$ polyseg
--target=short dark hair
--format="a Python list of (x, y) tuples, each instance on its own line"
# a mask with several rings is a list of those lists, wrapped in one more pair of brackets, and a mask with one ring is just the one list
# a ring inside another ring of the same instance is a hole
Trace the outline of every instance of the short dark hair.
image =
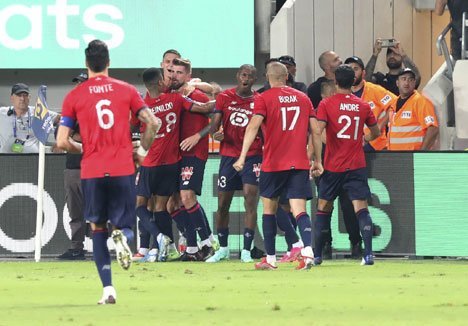
[(86, 62), (91, 71), (98, 73), (104, 71), (108, 65), (110, 60), (109, 57), (109, 51), (106, 43), (100, 40), (94, 40), (89, 43), (87, 48), (85, 50)]
[(148, 68), (144, 70), (142, 75), (143, 81), (145, 85), (154, 84), (158, 83), (163, 77), (163, 75), (160, 68), (159, 68), (151, 67), (153, 68)]
[(246, 69), (247, 70), (251, 70), (254, 74), (255, 75), (257, 74), (257, 70), (256, 67), (250, 64), (244, 64), (239, 67), (238, 72), (239, 74), (242, 70)]
[(180, 59), (181, 55), (180, 52), (174, 49), (168, 49), (168, 50), (164, 52), (163, 57), (163, 58), (168, 54), (173, 54), (179, 57)]
[(178, 66), (183, 66), (187, 72), (191, 73), (191, 63), (189, 59), (175, 58), (172, 63), (173, 65)]
[(267, 60), (266, 59), (264, 66), (265, 64), (265, 69), (268, 65), (269, 64), (273, 62), (280, 62), (279, 58), (271, 58)]
[(342, 65), (338, 66), (335, 72), (335, 76), (336, 82), (338, 86), (339, 87), (343, 89), (351, 89), (354, 83), (355, 78), (355, 74), (354, 71), (349, 65), (345, 64), (340, 64)]

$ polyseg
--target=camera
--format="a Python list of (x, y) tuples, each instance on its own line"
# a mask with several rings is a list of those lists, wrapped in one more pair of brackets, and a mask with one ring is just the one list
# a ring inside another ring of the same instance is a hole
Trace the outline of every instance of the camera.
[(393, 47), (397, 45), (397, 41), (396, 40), (392, 38), (393, 39), (381, 39), (381, 45), (383, 48), (385, 47), (389, 48), (387, 47)]
[(13, 115), (14, 111), (13, 107), (10, 107), (7, 112), (7, 116), (9, 116)]

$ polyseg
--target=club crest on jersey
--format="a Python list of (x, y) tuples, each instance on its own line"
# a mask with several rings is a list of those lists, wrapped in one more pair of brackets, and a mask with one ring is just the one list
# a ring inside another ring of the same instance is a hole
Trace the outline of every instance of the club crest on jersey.
[(412, 113), (411, 111), (405, 111), (403, 112), (402, 113), (401, 118), (404, 119), (411, 119)]
[(181, 178), (184, 184), (188, 184), (188, 181), (190, 181), (191, 177), (193, 174), (193, 167), (189, 167), (187, 166), (182, 168), (181, 169)]
[(254, 107), (254, 102), (250, 103), (250, 107), (253, 111)]
[(259, 164), (253, 164), (253, 168), (252, 170), (255, 174), (257, 179), (258, 177), (259, 179), (261, 168), (261, 163), (257, 163)]

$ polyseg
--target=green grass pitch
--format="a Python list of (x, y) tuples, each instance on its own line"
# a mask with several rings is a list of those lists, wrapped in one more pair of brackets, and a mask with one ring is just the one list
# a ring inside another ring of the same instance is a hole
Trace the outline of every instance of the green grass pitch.
[(102, 293), (101, 285), (93, 262), (0, 262), (0, 325), (206, 325), (364, 325), (466, 325), (468, 321), (468, 261), (435, 261), (377, 260), (375, 266), (360, 266), (358, 261), (341, 260), (325, 261), (323, 265), (307, 271), (294, 271), (295, 264), (282, 264), (277, 271), (255, 271), (252, 264), (244, 264), (235, 260), (216, 264), (198, 263), (134, 263), (129, 271), (123, 271), (114, 261), (112, 265), (114, 285), (118, 296), (116, 305), (100, 306), (96, 304)]

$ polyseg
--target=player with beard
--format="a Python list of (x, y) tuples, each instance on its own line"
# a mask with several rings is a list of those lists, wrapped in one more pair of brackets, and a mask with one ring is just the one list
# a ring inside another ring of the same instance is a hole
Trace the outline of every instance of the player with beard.
[[(325, 151), (324, 170), (319, 182), (319, 196), (315, 226), (316, 245), (315, 250), (315, 264), (321, 264), (322, 260), (323, 230), (330, 229), (331, 214), (333, 207), (333, 202), (340, 192), (346, 191), (352, 203), (359, 222), (359, 226), (364, 243), (363, 265), (373, 265), (372, 245), (373, 225), (368, 209), (367, 198), (371, 195), (367, 180), (366, 162), (362, 144), (363, 139), (368, 142), (379, 137), (380, 131), (376, 119), (368, 103), (353, 95), (351, 91), (355, 78), (355, 73), (349, 65), (340, 65), (335, 72), (338, 93), (321, 101), (317, 111), (317, 118), (319, 122), (319, 129), (320, 135), (326, 126), (327, 151)], [(363, 129), (364, 125), (368, 126), (371, 132), (364, 136)]]
[(421, 76), (417, 67), (413, 61), (407, 56), (400, 43), (395, 40), (396, 44), (397, 45), (387, 48), (386, 57), (386, 64), (389, 69), (388, 73), (384, 74), (380, 72), (374, 73), (376, 63), (379, 55), (382, 49), (382, 39), (378, 38), (375, 42), (372, 55), (365, 67), (366, 75), (365, 80), (381, 86), (390, 91), (395, 95), (399, 95), (399, 91), (396, 82), (398, 75), (403, 68), (410, 68), (416, 73), (416, 88), (418, 88), (421, 80)]
[[(90, 221), (93, 234), (93, 251), (94, 259), (103, 287), (103, 295), (97, 304), (116, 304), (116, 291), (112, 285), (111, 260), (107, 245), (108, 233), (107, 226), (108, 220), (113, 226), (112, 238), (115, 244), (117, 259), (122, 268), (129, 269), (131, 262), (131, 253), (127, 242), (134, 238), (131, 228), (134, 223), (134, 176), (133, 147), (131, 142), (129, 117), (134, 113), (146, 125), (145, 131), (142, 135), (139, 152), (149, 149), (161, 124), (151, 113), (134, 87), (108, 76), (109, 61), (109, 53), (107, 45), (98, 39), (89, 43), (85, 51), (89, 79), (70, 91), (64, 99), (61, 124), (58, 131), (57, 145), (68, 152), (83, 152), (81, 167), (81, 174), (84, 203), (84, 216)], [(79, 122), (82, 145), (71, 140), (70, 136), (75, 124)]]
[[(180, 139), (180, 122), (182, 110), (203, 113), (213, 112), (214, 102), (201, 103), (190, 100), (177, 93), (164, 93), (165, 86), (161, 70), (157, 68), (148, 68), (143, 73), (143, 79), (147, 92), (144, 100), (156, 117), (160, 118), (162, 122), (161, 128), (148, 152), (139, 154), (141, 163), (137, 185), (137, 195), (136, 212), (145, 229), (153, 235), (153, 247), (142, 260), (152, 262), (165, 259), (167, 247), (169, 243), (167, 237), (172, 235), (171, 217), (167, 210), (167, 204), (170, 196), (178, 190), (179, 162), (181, 158), (179, 147)], [(147, 209), (148, 200), (156, 194), (155, 208), (153, 213)], [(169, 234), (163, 235), (160, 228)], [(151, 221), (154, 215), (155, 221)]]
[[(253, 262), (250, 252), (257, 222), (258, 184), (262, 158), (262, 142), (260, 137), (256, 137), (248, 153), (244, 170), (239, 172), (233, 168), (233, 164), (239, 157), (242, 149), (242, 145), (246, 128), (253, 113), (254, 105), (254, 100), (259, 94), (251, 89), (257, 78), (256, 68), (249, 64), (244, 64), (239, 69), (236, 75), (237, 81), (237, 86), (222, 92), (216, 97), (216, 107), (211, 132), (215, 140), (221, 141), (220, 153), (221, 158), (218, 181), (218, 209), (216, 215), (217, 235), (221, 247), (207, 262), (218, 262), (229, 258), (228, 238), (229, 234), (229, 211), (235, 190), (242, 190), (244, 195), (245, 215), (244, 244), (241, 256), (241, 262)], [(219, 130), (222, 123), (223, 130)]]
[[(201, 195), (205, 167), (208, 157), (208, 135), (210, 127), (208, 116), (184, 111), (181, 117), (180, 143), (182, 159), (180, 165), (180, 174), (179, 185), (181, 206), (171, 214), (175, 219), (184, 219), (185, 223), (185, 230), (184, 234), (187, 239), (187, 247), (181, 258), (182, 261), (200, 261), (210, 257), (215, 254), (209, 236), (214, 239), (204, 211), (197, 199), (197, 195)], [(191, 78), (191, 62), (186, 59), (175, 58), (172, 63), (172, 68), (171, 89), (176, 92), (183, 94), (195, 101), (203, 103), (209, 102), (209, 98), (200, 90), (189, 87), (188, 83)], [(200, 253), (197, 244), (196, 231), (200, 235), (202, 248)], [(186, 213), (189, 219), (183, 217)]]

